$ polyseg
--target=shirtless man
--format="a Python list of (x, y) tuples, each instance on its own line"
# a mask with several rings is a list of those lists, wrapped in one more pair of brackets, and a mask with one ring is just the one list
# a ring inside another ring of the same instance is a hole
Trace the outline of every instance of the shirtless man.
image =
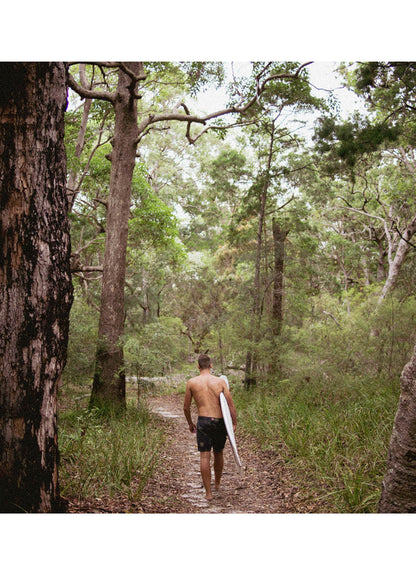
[[(187, 384), (184, 402), (184, 413), (188, 423), (190, 432), (197, 434), (198, 451), (200, 452), (200, 469), (207, 500), (212, 501), (210, 457), (212, 446), (214, 453), (215, 488), (219, 490), (223, 467), (223, 451), (227, 435), (220, 405), (219, 395), (223, 392), (227, 400), (230, 409), (234, 430), (236, 426), (236, 410), (232, 398), (225, 381), (221, 378), (211, 375), (212, 362), (207, 354), (201, 354), (198, 359), (200, 375), (189, 380)], [(198, 412), (197, 427), (193, 423), (190, 409), (192, 398), (196, 401)]]

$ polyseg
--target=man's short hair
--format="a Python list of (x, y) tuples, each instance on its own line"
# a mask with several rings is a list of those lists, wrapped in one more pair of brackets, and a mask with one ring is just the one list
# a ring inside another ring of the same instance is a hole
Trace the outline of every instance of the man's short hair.
[(198, 358), (198, 364), (201, 369), (209, 369), (211, 365), (211, 361), (210, 357), (206, 354), (200, 354)]

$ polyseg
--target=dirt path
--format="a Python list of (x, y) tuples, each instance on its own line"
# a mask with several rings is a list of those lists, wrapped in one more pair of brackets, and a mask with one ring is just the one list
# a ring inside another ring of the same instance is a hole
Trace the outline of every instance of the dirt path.
[[(164, 426), (168, 437), (162, 457), (156, 473), (146, 486), (140, 503), (143, 513), (308, 513), (320, 511), (318, 504), (305, 496), (295, 482), (291, 470), (274, 454), (269, 454), (261, 451), (253, 439), (244, 435), (237, 429), (236, 437), (243, 466), (242, 476), (237, 472), (228, 440), (224, 452), (225, 463), (221, 490), (213, 493), (214, 499), (210, 503), (205, 500), (199, 468), (199, 456), (196, 445), (195, 435), (190, 433), (183, 413), (183, 395), (172, 395), (148, 398), (150, 410), (159, 416), (160, 424)], [(197, 416), (193, 413), (194, 422)]]

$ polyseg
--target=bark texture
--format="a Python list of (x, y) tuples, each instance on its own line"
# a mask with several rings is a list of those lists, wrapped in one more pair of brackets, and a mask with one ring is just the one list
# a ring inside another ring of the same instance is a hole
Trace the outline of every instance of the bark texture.
[[(136, 97), (137, 83), (120, 69), (116, 97), (114, 102), (115, 114), (115, 128), (111, 158), (112, 165), (111, 170), (106, 229), (106, 239), (102, 286), (99, 331), (99, 339), (96, 356), (96, 363), (91, 404), (99, 407), (125, 405), (125, 376), (123, 366), (123, 348), (122, 341), (124, 330), (124, 294), (128, 229), (131, 199), (131, 187), (136, 155), (138, 134)], [(129, 63), (129, 69), (139, 75), (140, 63)]]
[(412, 358), (404, 368), (401, 377), (401, 392), (398, 409), (395, 419), (388, 454), (387, 467), (382, 486), (382, 492), (378, 509), (380, 513), (403, 513), (416, 512), (416, 346)]
[(69, 268), (70, 244), (66, 191), (66, 161), (64, 143), (64, 114), (66, 107), (66, 72), (63, 63), (0, 63), (0, 322), (2, 327), (0, 340), (0, 512), (49, 512), (58, 510), (59, 496), (57, 461), (58, 455), (56, 409), (57, 382), (65, 366), (72, 287)]

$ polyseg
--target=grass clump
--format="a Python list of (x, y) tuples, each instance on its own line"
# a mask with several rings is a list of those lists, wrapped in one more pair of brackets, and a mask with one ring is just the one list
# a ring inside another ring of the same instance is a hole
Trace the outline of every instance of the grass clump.
[(63, 496), (80, 500), (122, 494), (133, 501), (139, 499), (144, 488), (156, 465), (163, 441), (162, 430), (150, 425), (150, 413), (143, 407), (128, 406), (124, 413), (105, 417), (96, 409), (91, 410), (85, 409), (72, 410), (60, 413), (59, 420), (60, 474), (60, 488)]
[(370, 380), (349, 377), (345, 375), (342, 379), (322, 382), (318, 380), (299, 382), (284, 380), (275, 385), (261, 386), (249, 392), (239, 391), (234, 395), (239, 415), (239, 425), (257, 437), (264, 448), (271, 449), (284, 458), (305, 481), (305, 487), (313, 496), (321, 498), (326, 511), (341, 512), (375, 512), (378, 503), (393, 422), (398, 403), (399, 387), (393, 388), (390, 382)]

